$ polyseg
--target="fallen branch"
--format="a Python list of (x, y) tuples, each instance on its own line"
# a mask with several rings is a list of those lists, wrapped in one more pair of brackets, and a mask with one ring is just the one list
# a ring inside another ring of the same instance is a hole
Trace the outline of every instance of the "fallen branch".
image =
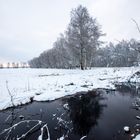
[(44, 129), (46, 128), (47, 130), (47, 134), (48, 138), (45, 140), (50, 140), (50, 135), (49, 130), (47, 124), (45, 124), (41, 129), (41, 134), (38, 138), (38, 140), (43, 140)]
[(39, 122), (28, 131), (24, 134), (22, 134), (22, 136), (17, 138), (17, 140), (19, 140), (26, 137), (26, 136), (38, 126), (42, 124), (42, 121), (37, 121)]
[(11, 132), (12, 129), (16, 129), (14, 128), (21, 124), (23, 123), (36, 122), (41, 123), (39, 122), (44, 123), (42, 121), (38, 120), (25, 120), (21, 121), (8, 128), (3, 130), (0, 134), (1, 135), (7, 132)]

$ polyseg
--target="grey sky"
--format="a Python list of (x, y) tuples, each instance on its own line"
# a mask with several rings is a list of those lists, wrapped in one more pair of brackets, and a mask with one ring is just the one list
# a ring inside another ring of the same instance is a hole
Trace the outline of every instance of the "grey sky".
[(64, 32), (69, 22), (70, 18), (70, 12), (72, 8), (76, 8), (80, 4), (81, 4), (87, 7), (89, 11), (90, 15), (97, 18), (98, 22), (102, 25), (102, 29), (107, 35), (103, 40), (116, 42), (115, 40), (127, 39), (134, 38), (139, 39), (140, 35), (137, 30), (135, 24), (131, 20), (133, 17), (140, 25), (140, 0), (0, 0), (0, 61), (26, 61), (38, 55), (45, 50), (50, 49), (53, 45), (53, 43), (59, 35), (59, 34)]

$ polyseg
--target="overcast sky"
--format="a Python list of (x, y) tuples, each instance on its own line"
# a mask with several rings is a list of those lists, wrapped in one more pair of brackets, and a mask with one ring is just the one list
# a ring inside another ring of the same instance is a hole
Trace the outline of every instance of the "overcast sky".
[(108, 41), (112, 41), (133, 38), (140, 39), (140, 35), (137, 30), (135, 25), (132, 21), (131, 18), (135, 19), (140, 25), (140, 0), (0, 0), (0, 61), (27, 61), (32, 58), (37, 56), (45, 50), (52, 48), (53, 44), (56, 40), (60, 33), (63, 33), (67, 26), (70, 20), (70, 12), (72, 8), (76, 8), (80, 4), (87, 7), (91, 16), (96, 17), (98, 21), (102, 26), (103, 32), (107, 34), (104, 40)]

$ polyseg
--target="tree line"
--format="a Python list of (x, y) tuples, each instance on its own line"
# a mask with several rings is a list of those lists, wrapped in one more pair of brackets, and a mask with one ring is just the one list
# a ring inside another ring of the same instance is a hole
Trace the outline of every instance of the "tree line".
[(135, 66), (139, 66), (140, 60), (140, 43), (134, 39), (133, 39), (126, 41), (127, 40), (123, 40), (116, 44), (110, 43), (103, 48), (99, 48), (97, 51), (93, 60), (93, 65), (91, 66), (102, 67), (126, 67)]
[(64, 68), (68, 69), (73, 68), (81, 68), (82, 70), (93, 67), (117, 67), (128, 66), (139, 65), (139, 55), (140, 49), (139, 51), (140, 46), (139, 42), (133, 39), (132, 39), (128, 41), (123, 40), (119, 42), (116, 44), (110, 43), (105, 47), (101, 47), (101, 45), (105, 42), (102, 42), (100, 38), (105, 35), (102, 31), (100, 26), (96, 18), (92, 18), (89, 14), (87, 8), (80, 5), (76, 8), (71, 11), (71, 17), (70, 22), (64, 34), (61, 34), (54, 44), (52, 49), (42, 52), (39, 57), (33, 58), (33, 59), (29, 61), (30, 67), (35, 68)]
[(6, 63), (0, 63), (0, 69), (5, 68), (29, 68), (29, 64), (25, 62), (19, 62), (21, 63), (17, 62), (10, 62)]

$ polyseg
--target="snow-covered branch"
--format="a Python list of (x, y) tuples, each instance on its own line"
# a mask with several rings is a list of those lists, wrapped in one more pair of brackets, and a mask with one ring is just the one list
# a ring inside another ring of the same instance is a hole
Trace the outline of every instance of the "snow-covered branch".
[(26, 136), (38, 126), (40, 126), (42, 123), (43, 122), (38, 120), (38, 123), (34, 126), (28, 131), (24, 134), (22, 134), (22, 136), (17, 138), (17, 140), (19, 140), (26, 137)]
[(12, 130), (16, 128), (18, 126), (23, 123), (35, 122), (39, 122), (37, 124), (24, 134), (20, 137), (19, 136), (18, 140), (26, 136), (26, 134), (27, 136), (29, 132), (33, 130), (33, 129), (39, 125), (41, 125), (43, 122), (39, 120), (24, 120), (22, 121), (21, 121), (8, 128), (3, 130), (0, 134), (1, 135), (5, 133), (10, 134), (8, 133), (12, 132)]
[(44, 129), (48, 130), (47, 131), (47, 135), (49, 137), (45, 140), (50, 140), (50, 135), (49, 130), (47, 124), (45, 124), (41, 129), (41, 134), (38, 138), (38, 140), (43, 140)]

